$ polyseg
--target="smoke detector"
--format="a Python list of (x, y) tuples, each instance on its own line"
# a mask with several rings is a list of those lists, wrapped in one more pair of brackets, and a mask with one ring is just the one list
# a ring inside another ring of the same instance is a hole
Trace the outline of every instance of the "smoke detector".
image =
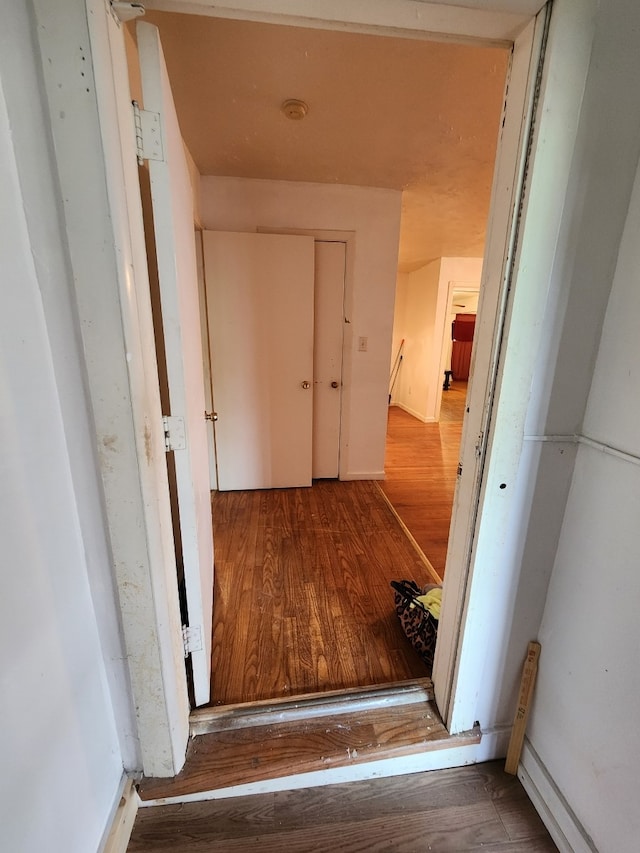
[(284, 101), (281, 107), (282, 111), (286, 117), (292, 120), (302, 120), (307, 115), (309, 107), (304, 101), (297, 99), (289, 99)]

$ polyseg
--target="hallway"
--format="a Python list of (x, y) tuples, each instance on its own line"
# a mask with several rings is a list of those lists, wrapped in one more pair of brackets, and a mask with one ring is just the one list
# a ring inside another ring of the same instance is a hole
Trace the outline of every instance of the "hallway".
[(444, 577), (447, 548), (467, 388), (467, 382), (454, 382), (449, 390), (443, 393), (439, 423), (423, 423), (398, 407), (392, 405), (389, 410), (385, 466), (386, 480), (381, 484), (384, 492), (440, 578)]

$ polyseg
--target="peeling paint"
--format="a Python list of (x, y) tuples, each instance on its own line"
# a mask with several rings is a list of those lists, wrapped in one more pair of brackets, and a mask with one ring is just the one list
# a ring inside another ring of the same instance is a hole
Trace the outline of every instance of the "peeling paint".
[(148, 464), (151, 465), (153, 460), (152, 444), (152, 440), (151, 431), (149, 424), (145, 424), (144, 435), (145, 456)]

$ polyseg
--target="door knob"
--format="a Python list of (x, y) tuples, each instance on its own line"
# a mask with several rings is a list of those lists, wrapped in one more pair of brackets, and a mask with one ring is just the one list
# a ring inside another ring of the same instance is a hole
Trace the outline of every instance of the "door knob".
[(331, 388), (337, 389), (339, 387), (339, 383), (336, 381), (332, 381), (331, 384)]
[(205, 411), (204, 415), (205, 419), (209, 420), (213, 422), (217, 421), (218, 420), (218, 416), (216, 412), (207, 412)]
[(304, 381), (301, 383), (301, 387), (306, 390), (310, 388), (310, 382), (308, 381)]

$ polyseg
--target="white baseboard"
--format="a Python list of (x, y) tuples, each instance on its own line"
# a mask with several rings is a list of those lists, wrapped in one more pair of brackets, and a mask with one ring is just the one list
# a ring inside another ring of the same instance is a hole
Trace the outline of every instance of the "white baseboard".
[(368, 480), (385, 480), (385, 474), (384, 470), (378, 470), (376, 471), (352, 472), (348, 472), (343, 476), (339, 478), (345, 481)]
[(426, 417), (414, 410), (410, 407), (402, 403), (398, 402), (394, 404), (401, 409), (423, 423), (437, 423), (436, 419), (433, 417)]
[(544, 764), (526, 738), (518, 770), (519, 779), (561, 853), (597, 853), (597, 849), (564, 797), (555, 784)]
[(124, 775), (122, 779), (111, 820), (107, 827), (103, 840), (100, 846), (100, 853), (126, 853), (140, 801), (137, 790), (133, 786), (133, 780)]
[(483, 734), (480, 743), (441, 749), (343, 767), (326, 769), (204, 792), (149, 801), (141, 801), (140, 807), (220, 799), (311, 787), (389, 777), (474, 764), (505, 756), (511, 726)]

